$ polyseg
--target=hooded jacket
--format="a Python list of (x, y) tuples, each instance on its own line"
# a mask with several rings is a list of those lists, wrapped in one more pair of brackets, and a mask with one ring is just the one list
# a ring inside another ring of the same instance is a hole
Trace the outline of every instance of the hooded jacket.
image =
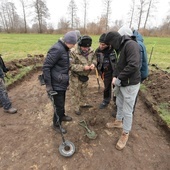
[(135, 36), (138, 43), (140, 47), (141, 62), (141, 66), (140, 70), (141, 74), (141, 81), (142, 81), (147, 78), (147, 77), (149, 73), (148, 64), (148, 60), (146, 48), (143, 42), (144, 42), (142, 35), (138, 32), (139, 31), (134, 30), (133, 35)]
[[(136, 41), (132, 40), (132, 38), (128, 36), (121, 36), (120, 34), (118, 35), (114, 33), (113, 35), (112, 33), (112, 39), (110, 36), (109, 42), (106, 43), (110, 44), (113, 48), (115, 48), (117, 52), (117, 64), (116, 68), (113, 73), (113, 76), (118, 78), (121, 82), (121, 86), (125, 86), (134, 85), (138, 84), (140, 81), (140, 51), (138, 43)], [(117, 36), (114, 36), (115, 35)]]

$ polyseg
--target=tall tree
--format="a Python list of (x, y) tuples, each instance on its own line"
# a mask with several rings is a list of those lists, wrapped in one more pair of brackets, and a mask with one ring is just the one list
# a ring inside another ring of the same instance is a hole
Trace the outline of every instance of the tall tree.
[(23, 15), (24, 25), (24, 32), (27, 33), (27, 24), (26, 15), (26, 11), (27, 5), (26, 4), (26, 0), (20, 0), (22, 8)]
[(103, 0), (104, 4), (104, 8), (106, 9), (103, 9), (107, 12), (105, 14), (106, 22), (105, 29), (107, 32), (109, 25), (109, 19), (111, 12), (111, 6), (112, 0)]
[(43, 28), (46, 24), (46, 20), (44, 19), (46, 19), (50, 16), (48, 11), (49, 11), (46, 5), (46, 1), (44, 0), (34, 0), (33, 2), (33, 6), (35, 9), (35, 15), (36, 13), (35, 20), (36, 20), (38, 24), (39, 30), (38, 32), (41, 33), (43, 32)]
[(144, 24), (144, 28), (145, 30), (148, 20), (148, 19), (151, 15), (151, 13), (152, 9), (156, 9), (156, 4), (159, 2), (156, 0), (149, 0), (148, 7), (145, 20)]
[(138, 29), (139, 29), (141, 25), (142, 19), (143, 16), (146, 11), (146, 8), (145, 8), (148, 2), (146, 1), (148, 0), (139, 0), (139, 4), (140, 3), (138, 7), (139, 12), (138, 23)]
[(135, 9), (135, 0), (132, 0), (132, 3), (130, 7), (130, 20), (129, 27), (132, 28), (132, 23)]
[(87, 0), (83, 0), (83, 4), (84, 12), (84, 28), (83, 26), (84, 30), (84, 33), (86, 33), (86, 28), (87, 14), (87, 9), (88, 5), (89, 5)]
[(68, 10), (71, 17), (71, 28), (73, 29), (75, 27), (75, 23), (77, 15), (76, 13), (77, 11), (77, 6), (74, 0), (71, 0), (68, 7)]
[(1, 3), (0, 6), (0, 17), (3, 28), (6, 32), (13, 32), (17, 31), (17, 29), (21, 26), (22, 22), (20, 22), (20, 19), (16, 11), (16, 8), (14, 3), (6, 1), (5, 1)]

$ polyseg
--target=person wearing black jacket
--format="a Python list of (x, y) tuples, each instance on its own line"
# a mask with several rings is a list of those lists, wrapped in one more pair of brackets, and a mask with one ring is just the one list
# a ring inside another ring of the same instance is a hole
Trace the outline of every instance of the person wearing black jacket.
[(106, 34), (105, 39), (105, 43), (106, 43), (112, 46), (117, 52), (118, 59), (115, 71), (113, 73), (114, 76), (112, 82), (115, 85), (114, 92), (116, 95), (116, 100), (117, 110), (116, 119), (114, 122), (108, 123), (105, 125), (109, 128), (123, 128), (123, 130), (119, 140), (118, 141), (116, 145), (117, 150), (122, 150), (126, 145), (126, 144), (128, 140), (130, 130), (131, 132), (133, 114), (132, 114), (135, 101), (137, 95), (140, 87), (140, 49), (138, 44), (135, 40), (130, 37), (126, 35), (122, 36), (117, 32), (113, 31)]
[(3, 107), (4, 108), (4, 112), (8, 113), (13, 114), (17, 112), (17, 109), (13, 107), (12, 108), (12, 103), (9, 98), (8, 95), (5, 83), (4, 75), (6, 74), (3, 74), (8, 72), (6, 71), (9, 71), (6, 67), (1, 56), (1, 53), (0, 55), (0, 107)]
[[(56, 112), (59, 117), (59, 122), (57, 122), (57, 118), (54, 112), (53, 121), (53, 127), (60, 132), (59, 123), (61, 124), (63, 120), (64, 121), (70, 121), (73, 119), (65, 114), (65, 103), (66, 91), (69, 84), (69, 69), (70, 65), (69, 56), (69, 49), (71, 49), (77, 42), (77, 36), (75, 31), (69, 31), (71, 32), (67, 32), (64, 36), (63, 39), (58, 40), (58, 42), (53, 45), (49, 50), (43, 65), (43, 71), (44, 79), (46, 86), (47, 93), (49, 93), (52, 91), (58, 92), (56, 93), (58, 94), (54, 96), (54, 103), (56, 108)], [(65, 130), (63, 127), (61, 128), (63, 133), (67, 133), (66, 128)]]
[(104, 38), (106, 34), (104, 33), (100, 36), (99, 41), (99, 46), (95, 51), (97, 59), (97, 67), (98, 71), (101, 76), (102, 79), (104, 83), (104, 85), (103, 100), (99, 107), (101, 109), (103, 109), (107, 107), (110, 102), (112, 94), (112, 89), (113, 87), (112, 82), (112, 78), (113, 70), (115, 69), (116, 59), (116, 55), (114, 50), (113, 47), (104, 43)]

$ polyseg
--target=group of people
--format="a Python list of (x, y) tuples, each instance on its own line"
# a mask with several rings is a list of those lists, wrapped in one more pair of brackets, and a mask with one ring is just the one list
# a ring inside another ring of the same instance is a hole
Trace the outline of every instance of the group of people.
[[(148, 73), (147, 67), (142, 75), (142, 63), (147, 64), (147, 58), (142, 58), (141, 53), (141, 48), (138, 42), (137, 38), (142, 36), (136, 31), (133, 32), (129, 27), (123, 27), (116, 31), (112, 31), (102, 34), (99, 39), (99, 47), (95, 50), (91, 47), (92, 43), (92, 38), (87, 35), (81, 36), (80, 32), (72, 31), (66, 33), (63, 38), (59, 39), (57, 43), (52, 46), (48, 52), (43, 67), (43, 71), (47, 92), (52, 91), (58, 92), (54, 99), (56, 108), (56, 112), (60, 120), (57, 121), (56, 115), (53, 116), (53, 126), (58, 132), (63, 121), (72, 121), (71, 117), (65, 114), (65, 97), (68, 86), (71, 93), (71, 101), (72, 109), (76, 115), (81, 115), (81, 106), (88, 106), (87, 100), (88, 94), (87, 89), (89, 77), (88, 76), (92, 70), (97, 69), (104, 83), (104, 87), (103, 100), (99, 106), (99, 109), (104, 109), (110, 103), (112, 96), (112, 88), (117, 108), (116, 118), (115, 120), (106, 124), (106, 128), (122, 128), (123, 130), (119, 140), (116, 145), (117, 150), (122, 150), (126, 145), (132, 126), (133, 114), (137, 97), (141, 82), (147, 77)], [(67, 133), (66, 129), (61, 126), (62, 132)], [(146, 54), (146, 47), (145, 52)]]
[[(57, 92), (53, 97), (56, 111), (53, 116), (53, 128), (58, 131), (62, 130), (62, 133), (67, 133), (67, 131), (62, 125), (61, 127), (63, 121), (72, 121), (71, 117), (65, 114), (65, 106), (66, 92), (69, 86), (71, 94), (71, 101), (72, 109), (76, 115), (81, 115), (81, 107), (90, 105), (87, 102), (88, 93), (87, 89), (89, 77), (88, 77), (91, 71), (97, 68), (98, 71), (104, 83), (103, 99), (98, 109), (103, 109), (107, 107), (111, 100), (112, 96), (112, 90), (113, 88), (115, 102), (117, 107), (116, 119), (113, 121), (106, 124), (106, 128), (122, 128), (123, 130), (119, 140), (116, 145), (117, 150), (123, 149), (126, 145), (132, 126), (134, 108), (141, 82), (148, 76), (148, 70), (146, 65), (147, 61), (147, 57), (141, 58), (141, 43), (139, 46), (139, 39), (143, 41), (142, 36), (136, 31), (133, 32), (130, 28), (123, 27), (116, 31), (112, 31), (102, 34), (99, 39), (99, 46), (95, 51), (92, 47), (92, 38), (87, 35), (82, 36), (78, 30), (68, 32), (53, 45), (48, 51), (43, 66), (43, 74), (47, 92), (50, 96), (51, 92)], [(4, 79), (5, 68), (1, 62), (0, 64), (0, 103), (3, 107), (5, 112), (12, 113), (16, 113), (17, 109), (12, 107), (12, 103), (9, 99), (5, 86)], [(142, 49), (146, 54), (146, 48)]]

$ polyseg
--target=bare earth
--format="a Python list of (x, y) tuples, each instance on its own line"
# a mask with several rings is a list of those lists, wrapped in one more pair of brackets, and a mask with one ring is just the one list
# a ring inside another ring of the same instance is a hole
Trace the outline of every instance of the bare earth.
[[(53, 109), (50, 101), (47, 96), (45, 87), (40, 85), (37, 78), (41, 72), (37, 72), (30, 77), (8, 91), (14, 106), (18, 108), (18, 113), (13, 115), (4, 113), (2, 108), (0, 108), (0, 169), (3, 170), (87, 170), (155, 170), (170, 170), (170, 139), (169, 133), (165, 131), (158, 125), (156, 117), (148, 109), (141, 98), (139, 96), (134, 117), (133, 126), (127, 145), (122, 151), (118, 151), (115, 147), (121, 133), (121, 129), (107, 129), (105, 126), (108, 121), (112, 121), (115, 119), (110, 115), (114, 111), (112, 102), (106, 109), (103, 110), (97, 109), (102, 99), (103, 82), (100, 80), (101, 89), (98, 93), (98, 86), (95, 75), (90, 75), (89, 90), (89, 102), (94, 106), (91, 108), (83, 108), (81, 116), (78, 116), (73, 113), (70, 108), (70, 94), (69, 90), (67, 91), (66, 108), (68, 115), (72, 116), (73, 122), (63, 123), (63, 125), (69, 132), (63, 136), (68, 140), (74, 143), (76, 150), (75, 154), (72, 157), (68, 158), (61, 156), (58, 150), (59, 146), (62, 142), (61, 135), (52, 129), (52, 121)], [(83, 119), (87, 121), (90, 129), (95, 131), (99, 136), (94, 140), (91, 140), (84, 136), (86, 131), (77, 123)]]

